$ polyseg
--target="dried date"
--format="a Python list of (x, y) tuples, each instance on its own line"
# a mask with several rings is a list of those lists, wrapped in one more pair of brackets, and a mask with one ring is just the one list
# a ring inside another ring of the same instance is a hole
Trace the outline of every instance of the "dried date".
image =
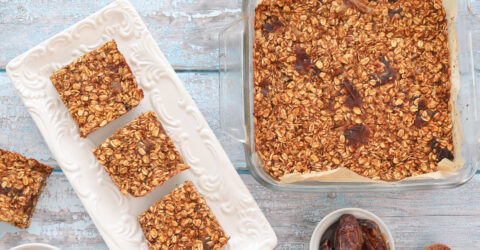
[(335, 245), (334, 243), (335, 250), (361, 250), (363, 245), (364, 241), (361, 228), (359, 223), (353, 215), (346, 214), (341, 216), (339, 222), (337, 230), (335, 233)]
[(363, 237), (365, 241), (363, 246), (363, 250), (387, 250), (387, 247), (379, 227), (374, 221), (368, 220), (358, 220), (362, 231)]
[(322, 236), (320, 241), (319, 250), (389, 250), (389, 247), (377, 223), (371, 220), (357, 219), (352, 215), (348, 214), (343, 214), (340, 219), (333, 224), (329, 226)]
[(327, 240), (323, 242), (320, 246), (319, 250), (332, 250), (334, 249), (330, 247), (330, 242)]
[(445, 245), (441, 244), (435, 244), (431, 245), (425, 248), (424, 250), (451, 250), (451, 248)]

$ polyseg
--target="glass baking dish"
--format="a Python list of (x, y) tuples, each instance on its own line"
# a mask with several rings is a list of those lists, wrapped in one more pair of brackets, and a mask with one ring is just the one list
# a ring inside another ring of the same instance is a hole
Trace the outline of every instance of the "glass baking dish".
[(219, 35), (220, 101), (220, 120), (223, 130), (233, 138), (243, 143), (245, 152), (245, 160), (248, 168), (256, 180), (263, 185), (274, 190), (310, 192), (347, 192), (370, 191), (391, 191), (448, 188), (460, 186), (470, 180), (476, 173), (479, 166), (480, 153), (478, 128), (480, 128), (478, 98), (480, 94), (480, 89), (476, 80), (479, 70), (474, 66), (480, 65), (480, 5), (477, 1), (459, 0), (457, 15), (455, 21), (457, 33), (460, 79), (460, 89), (457, 102), (457, 107), (460, 115), (463, 137), (461, 147), (461, 153), (465, 164), (456, 174), (446, 178), (439, 179), (403, 181), (395, 184), (385, 184), (361, 182), (299, 182), (284, 184), (273, 178), (265, 172), (255, 150), (253, 114), (253, 80), (252, 49), (254, 38), (253, 22), (256, 4), (257, 0), (243, 0), (241, 19), (226, 27)]

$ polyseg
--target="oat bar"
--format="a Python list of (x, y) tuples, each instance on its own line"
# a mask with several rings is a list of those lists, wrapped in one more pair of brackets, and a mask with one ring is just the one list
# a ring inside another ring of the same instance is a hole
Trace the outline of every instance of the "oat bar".
[(0, 149), (0, 221), (8, 223), (20, 228), (28, 228), (38, 199), (46, 183), (46, 179), (51, 173), (53, 168), (44, 165), (33, 159), (28, 159), (18, 154)]
[(452, 108), (450, 104), (451, 70), (446, 13), (441, 0), (414, 1), (410, 0), (395, 1), (387, 0), (334, 0), (312, 1), (271, 0), (262, 2), (256, 9), (254, 22), (255, 36), (253, 57), (254, 71), (254, 113), (256, 149), (264, 164), (265, 172), (278, 179), (287, 174), (305, 174), (326, 171), (344, 167), (364, 176), (377, 180), (393, 181), (437, 171), (440, 160), (454, 158)]
[(162, 199), (154, 204), (148, 209), (138, 216), (138, 220), (147, 239), (150, 249), (219, 249), (226, 244), (229, 238), (225, 233), (215, 217), (211, 212), (205, 201), (197, 191), (191, 182), (187, 181)]
[(95, 130), (106, 125), (138, 105), (143, 98), (143, 92), (139, 88), (134, 76), (125, 59), (118, 49), (114, 40), (108, 42), (96, 49), (76, 59), (76, 60), (53, 73), (50, 78), (60, 97), (63, 102), (67, 107), (74, 121), (77, 123), (81, 137), (85, 137)]
[(122, 128), (118, 130), (110, 137), (93, 151), (95, 156), (104, 167), (115, 184), (119, 187), (121, 192), (126, 195), (129, 193), (136, 197), (143, 196), (172, 177), (189, 168), (184, 162), (175, 146), (164, 130), (156, 115), (152, 110), (143, 114)]

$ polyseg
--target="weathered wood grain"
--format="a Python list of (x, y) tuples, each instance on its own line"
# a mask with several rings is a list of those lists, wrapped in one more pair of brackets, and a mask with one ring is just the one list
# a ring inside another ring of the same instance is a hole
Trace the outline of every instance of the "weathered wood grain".
[[(357, 207), (369, 210), (381, 217), (393, 233), (397, 249), (421, 249), (430, 244), (440, 242), (447, 244), (453, 249), (472, 250), (477, 249), (480, 245), (480, 176), (476, 176), (472, 181), (457, 189), (424, 191), (416, 192), (341, 194), (305, 194), (271, 191), (261, 186), (249, 175), (240, 175), (276, 232), (279, 242), (277, 249), (308, 249), (308, 242), (315, 226), (325, 215), (334, 210), (346, 207)], [(65, 249), (102, 249), (106, 248), (101, 238), (62, 172), (54, 172), (49, 180), (45, 192), (40, 199), (29, 230), (19, 230), (0, 222), (0, 249), (6, 249), (25, 242), (43, 242), (52, 244)]]
[[(34, 122), (22, 102), (16, 91), (5, 72), (0, 72), (0, 148), (17, 152), (26, 156), (35, 158), (44, 163), (53, 166), (57, 165), (55, 160), (48, 148)], [(219, 110), (218, 73), (214, 72), (184, 72), (179, 74), (181, 79), (207, 121), (226, 151), (234, 165), (240, 167), (244, 167), (244, 161), (243, 146), (239, 143), (232, 140), (222, 132), (219, 123)]]
[[(195, 1), (185, 0), (130, 0), (142, 17), (156, 41), (171, 63), (177, 68), (202, 68), (206, 69), (217, 68), (218, 33), (226, 26), (240, 16), (240, 1), (232, 0), (199, 0)], [(84, 18), (110, 3), (113, 0), (99, 0), (95, 1), (85, 0), (38, 0), (34, 1), (24, 0), (0, 0), (0, 68), (5, 68), (6, 63), (16, 56)]]

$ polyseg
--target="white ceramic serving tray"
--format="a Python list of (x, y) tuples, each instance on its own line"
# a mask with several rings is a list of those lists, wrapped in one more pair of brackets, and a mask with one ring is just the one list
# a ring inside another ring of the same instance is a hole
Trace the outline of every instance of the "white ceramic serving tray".
[[(136, 217), (140, 213), (186, 180), (191, 180), (205, 199), (227, 234), (231, 237), (224, 249), (271, 249), (278, 243), (275, 234), (200, 112), (133, 7), (127, 0), (120, 0), (113, 3), (25, 53), (12, 60), (7, 66), (7, 72), (61, 168), (73, 187), (109, 248), (114, 249), (148, 249), (146, 241)], [(49, 78), (52, 73), (81, 55), (94, 49), (111, 39), (115, 40), (126, 59), (144, 93), (145, 97), (139, 106), (107, 126), (98, 130), (85, 139), (80, 137), (76, 126), (67, 109), (60, 99)], [(137, 198), (122, 195), (92, 153), (92, 149), (115, 131), (147, 110), (155, 110), (165, 129), (179, 150), (185, 161), (191, 168), (168, 181), (145, 197)]]

